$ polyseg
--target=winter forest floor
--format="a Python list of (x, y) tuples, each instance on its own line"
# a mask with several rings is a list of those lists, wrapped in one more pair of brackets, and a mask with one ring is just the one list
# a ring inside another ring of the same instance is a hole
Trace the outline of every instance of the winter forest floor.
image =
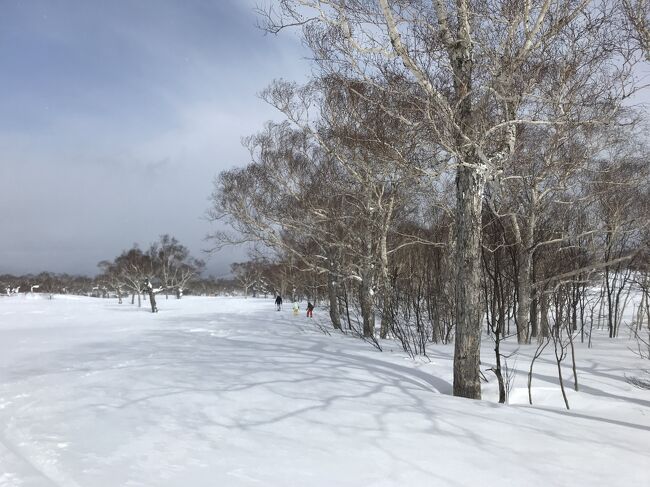
[[(315, 322), (327, 323), (324, 310), (316, 310), (314, 322), (287, 310), (274, 312), (273, 299), (209, 298), (159, 299), (159, 314), (111, 300), (56, 296), (51, 300), (25, 296), (0, 298), (0, 486), (51, 487), (194, 486), (338, 486), (650, 486), (650, 391), (633, 388), (625, 379), (650, 366), (628, 350), (629, 340), (595, 337), (593, 350), (577, 343), (579, 392), (569, 391), (570, 411), (565, 410), (557, 382), (557, 370), (550, 350), (536, 364), (533, 382), (533, 406), (527, 406), (526, 375), (535, 346), (520, 347), (516, 363), (518, 370), (509, 406), (495, 405), (497, 394), (495, 376), (487, 371), (483, 402), (450, 397), (453, 345), (430, 347), (429, 360), (408, 358), (397, 344), (386, 343), (384, 353), (353, 337), (320, 332)], [(483, 371), (489, 368), (494, 356), (489, 338), (484, 338)], [(569, 360), (563, 370), (568, 389), (573, 385)], [(507, 343), (506, 350), (516, 350), (516, 343)]]

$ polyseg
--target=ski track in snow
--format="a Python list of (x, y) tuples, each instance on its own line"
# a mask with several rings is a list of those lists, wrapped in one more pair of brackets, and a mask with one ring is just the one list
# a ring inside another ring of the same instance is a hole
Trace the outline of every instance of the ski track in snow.
[[(107, 300), (56, 296), (51, 301), (23, 295), (0, 299), (0, 487), (341, 486), (594, 486), (650, 486), (648, 447), (650, 436), (650, 393), (628, 385), (624, 375), (637, 375), (649, 366), (629, 351), (630, 342), (597, 337), (592, 351), (576, 343), (580, 392), (568, 390), (571, 412), (564, 409), (552, 356), (546, 353), (534, 367), (533, 406), (527, 406), (526, 374), (534, 346), (520, 347), (510, 406), (497, 405), (497, 382), (489, 372), (482, 402), (451, 397), (453, 345), (429, 347), (429, 359), (408, 359), (396, 343), (385, 342), (383, 354), (359, 339), (333, 333), (328, 337), (303, 315), (293, 316), (291, 309), (275, 312), (273, 299), (193, 298), (161, 300), (159, 314)], [(482, 370), (490, 368), (493, 354), (490, 341), (484, 338)], [(567, 388), (573, 387), (569, 361), (563, 369)], [(316, 309), (315, 319), (328, 328), (325, 311)], [(505, 351), (517, 349), (516, 343), (505, 343)]]

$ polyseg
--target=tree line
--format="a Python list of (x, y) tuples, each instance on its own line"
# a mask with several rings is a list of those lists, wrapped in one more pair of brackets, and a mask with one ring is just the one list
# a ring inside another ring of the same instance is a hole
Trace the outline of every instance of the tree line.
[(257, 266), (267, 267), (278, 284), (327, 301), (333, 328), (352, 330), (380, 345), (376, 338), (395, 337), (411, 354), (423, 354), (429, 343), (454, 341), (454, 395), (480, 399), (480, 343), (483, 326), (495, 341), (500, 363), (499, 341), (513, 336), (521, 343), (550, 340), (560, 345), (559, 358), (576, 331), (604, 321), (611, 338), (619, 333), (623, 309), (633, 287), (643, 294), (639, 317), (648, 321), (648, 260), (650, 202), (646, 111), (627, 102), (642, 87), (634, 68), (647, 59), (647, 26), (648, 2), (578, 0), (461, 0), (453, 1), (279, 0), (260, 10), (262, 27), (273, 33), (296, 27), (313, 55), (312, 78), (302, 84), (277, 79), (260, 96), (284, 116), (281, 122), (266, 124), (261, 131), (243, 140), (250, 153), (250, 164), (221, 173), (215, 181), (209, 213), (212, 220), (226, 222), (231, 229), (210, 234), (215, 247), (253, 241), (261, 250)]
[(132, 248), (123, 251), (112, 260), (103, 260), (97, 264), (100, 272), (95, 277), (46, 272), (17, 276), (6, 274), (0, 276), (0, 286), (5, 296), (22, 292), (37, 292), (51, 294), (69, 294), (99, 297), (117, 297), (121, 304), (124, 297), (131, 296), (131, 304), (137, 303), (141, 307), (143, 294), (149, 296), (153, 312), (155, 308), (155, 295), (162, 294), (167, 298), (171, 295), (179, 299), (185, 294), (213, 295), (231, 293), (236, 290), (236, 282), (230, 278), (203, 277), (205, 262), (192, 256), (189, 250), (174, 237), (165, 234), (143, 251), (136, 243)]

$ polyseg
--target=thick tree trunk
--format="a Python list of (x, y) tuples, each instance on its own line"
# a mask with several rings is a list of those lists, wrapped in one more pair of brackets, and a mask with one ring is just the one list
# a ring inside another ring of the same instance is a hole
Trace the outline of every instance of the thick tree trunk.
[(337, 276), (334, 272), (330, 271), (328, 274), (328, 284), (329, 306), (329, 310), (330, 318), (335, 329), (342, 330), (339, 310), (338, 301), (338, 292), (337, 294), (338, 287)]
[(390, 327), (389, 308), (391, 284), (389, 277), (389, 268), (387, 242), (388, 229), (392, 220), (394, 207), (394, 197), (391, 196), (387, 207), (380, 238), (380, 256), (381, 302), (382, 310), (380, 328), (380, 338), (384, 339), (387, 338), (388, 332)]
[(375, 332), (375, 321), (371, 291), (371, 282), (369, 272), (364, 272), (360, 286), (360, 302), (363, 325), (363, 337), (373, 337)]
[(480, 319), (482, 313), (480, 302), (481, 255), (480, 251), (481, 237), (481, 220), (482, 198), (485, 182), (480, 167), (458, 166), (456, 184), (457, 196), (456, 219), (457, 224), (456, 235), (456, 331), (454, 365), (453, 394), (457, 396), (480, 399), (481, 394), (479, 366), (480, 362), (480, 336), (481, 332)]
[(528, 220), (523, 232), (520, 231), (520, 227), (516, 217), (512, 217), (514, 234), (517, 244), (518, 277), (517, 282), (517, 296), (518, 296), (516, 321), (517, 327), (517, 336), (519, 344), (529, 343), (531, 334), (531, 325), (530, 321), (531, 313), (532, 281), (532, 272), (534, 231), (536, 226), (536, 215), (537, 193), (536, 188), (532, 188), (531, 197), (531, 205), (527, 217)]
[(465, 137), (475, 131), (472, 101), (472, 79), (473, 61), (471, 27), (467, 2), (458, 2), (458, 18), (457, 39), (453, 47), (447, 46), (454, 75), (454, 95), (457, 106), (456, 118), (460, 131), (456, 136), (457, 147), (462, 154), (459, 158), (456, 179), (456, 280), (455, 284), (456, 330), (454, 365), (453, 395), (477, 399), (481, 399), (480, 373), (481, 305), (480, 301), (481, 281), (481, 234), (482, 224), (481, 215), (486, 169), (475, 149), (468, 147)]
[(540, 303), (540, 308), (541, 338), (545, 338), (549, 336), (548, 308), (549, 305), (548, 300), (548, 295), (545, 291), (541, 289), (539, 305)]

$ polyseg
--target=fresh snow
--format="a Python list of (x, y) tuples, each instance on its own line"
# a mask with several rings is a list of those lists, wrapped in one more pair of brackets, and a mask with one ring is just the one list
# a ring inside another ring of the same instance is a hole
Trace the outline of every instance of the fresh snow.
[[(450, 397), (453, 345), (429, 347), (429, 359), (410, 360), (394, 343), (386, 342), (382, 353), (357, 338), (320, 332), (317, 321), (327, 330), (326, 312), (316, 309), (314, 320), (275, 309), (274, 299), (193, 298), (163, 300), (158, 314), (113, 300), (59, 296), (49, 300), (37, 296), (22, 295), (0, 298), (0, 486), (42, 487), (294, 486), (353, 487), (406, 486), (650, 486), (650, 393), (627, 384), (625, 375), (638, 375), (649, 365), (629, 351), (630, 341), (596, 337), (592, 351), (577, 343), (580, 392), (569, 391), (570, 411), (564, 409), (550, 350), (537, 362), (533, 382), (534, 407), (527, 405), (526, 374), (534, 346), (520, 348), (516, 364), (521, 373), (516, 377), (509, 407), (495, 404), (497, 393), (494, 375), (487, 371), (493, 359), (490, 340), (484, 337), (485, 401), (476, 401)], [(571, 390), (572, 376), (568, 360), (562, 372)], [(510, 352), (518, 347), (509, 343), (503, 347)]]

